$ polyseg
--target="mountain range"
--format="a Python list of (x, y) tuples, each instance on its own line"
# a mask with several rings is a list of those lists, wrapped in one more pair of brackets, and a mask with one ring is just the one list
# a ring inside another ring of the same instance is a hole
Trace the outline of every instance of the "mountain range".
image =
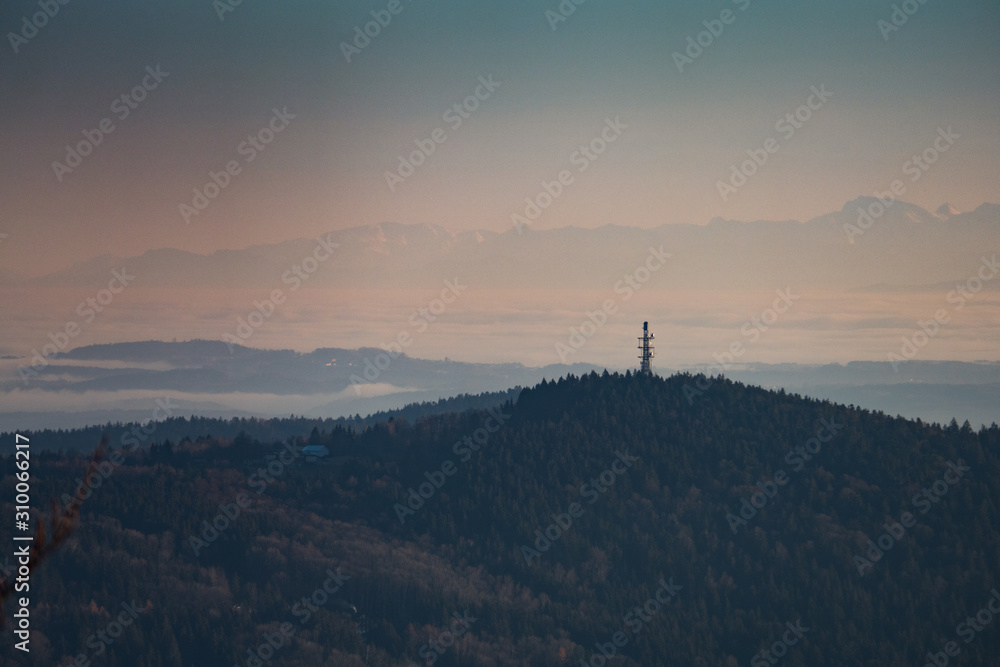
[[(404, 354), (390, 360), (381, 348), (322, 348), (306, 353), (252, 348), (216, 341), (196, 340), (183, 342), (145, 341), (85, 346), (55, 355), (29, 386), (38, 392), (34, 411), (17, 410), (0, 404), (0, 430), (80, 427), (84, 425), (148, 420), (157, 400), (170, 395), (177, 416), (227, 417), (286, 417), (291, 413), (313, 418), (334, 418), (401, 408), (408, 403), (437, 400), (465, 393), (498, 392), (571, 373), (586, 373), (603, 367), (582, 363), (534, 367), (516, 363), (475, 363), (417, 358)], [(728, 379), (940, 423), (969, 420), (975, 427), (1000, 422), (1000, 362), (912, 361), (894, 369), (889, 362), (853, 362), (845, 364), (736, 364), (724, 371)], [(22, 388), (22, 381), (14, 374), (0, 382), (0, 391), (8, 396)], [(656, 367), (659, 375), (702, 369)], [(390, 363), (381, 370), (374, 368), (375, 361)], [(72, 404), (51, 403), (73, 399)]]
[[(910, 203), (894, 202), (885, 208), (877, 199), (862, 197), (831, 213), (806, 221), (735, 221), (716, 218), (706, 225), (675, 224), (646, 229), (610, 224), (597, 228), (538, 229), (528, 226), (500, 233), (492, 231), (451, 231), (438, 225), (387, 223), (331, 231), (321, 237), (326, 244), (338, 244), (330, 258), (316, 265), (306, 286), (375, 288), (439, 286), (443, 280), (457, 278), (478, 288), (606, 288), (643, 262), (651, 246), (671, 254), (669, 289), (773, 289), (775, 285), (794, 285), (801, 289), (855, 290), (930, 287), (969, 277), (983, 254), (995, 251), (1000, 230), (1000, 204), (984, 204), (970, 212), (957, 212), (945, 204), (935, 214)], [(136, 257), (99, 256), (51, 274), (21, 280), (9, 275), (0, 277), (0, 286), (104, 286), (112, 270), (126, 268), (138, 286), (184, 288), (272, 288), (291, 283), (292, 270), (317, 250), (317, 239), (296, 239), (274, 244), (202, 254), (167, 248), (150, 250)]]

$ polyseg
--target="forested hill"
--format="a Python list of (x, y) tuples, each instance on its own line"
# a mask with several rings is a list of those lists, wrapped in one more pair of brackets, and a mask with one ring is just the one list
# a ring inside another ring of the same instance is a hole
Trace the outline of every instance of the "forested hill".
[[(621, 665), (884, 666), (938, 664), (987, 665), (1000, 654), (1000, 622), (986, 623), (986, 610), (1000, 573), (998, 514), (1000, 430), (926, 424), (702, 376), (647, 377), (628, 373), (570, 377), (532, 387), (498, 409), (382, 423), (357, 433), (340, 428), (308, 438), (331, 449), (336, 462), (309, 463), (295, 453), (305, 438), (278, 444), (218, 439), (126, 453), (84, 503), (74, 538), (32, 576), (33, 627), (40, 648), (17, 664), (66, 665), (78, 654), (107, 667), (254, 665), (266, 653), (268, 665), (603, 665)], [(37, 497), (59, 497), (83, 474), (85, 459), (49, 454), (33, 462)], [(144, 610), (110, 645), (88, 638), (104, 629), (124, 601)], [(9, 475), (0, 486), (0, 500), (14, 497)], [(11, 656), (11, 632), (0, 635), (0, 651)]]
[[(399, 418), (411, 421), (428, 416), (496, 406), (506, 401), (515, 401), (522, 388), (518, 386), (505, 391), (485, 392), (473, 395), (463, 394), (435, 401), (415, 402), (395, 410), (381, 411), (364, 416), (357, 414), (353, 417), (319, 418), (291, 415), (285, 418), (259, 418), (235, 417), (227, 419), (196, 416), (185, 417), (177, 414), (181, 410), (171, 406), (170, 399), (157, 399), (159, 421), (145, 423), (121, 422), (71, 429), (18, 430), (21, 435), (36, 443), (39, 450), (91, 451), (104, 434), (114, 446), (136, 447), (165, 442), (178, 443), (185, 439), (195, 441), (201, 438), (234, 438), (240, 434), (266, 442), (283, 440), (290, 437), (307, 436), (315, 429), (330, 431), (340, 428), (359, 432), (372, 425)], [(14, 433), (0, 432), (0, 454), (14, 451)]]

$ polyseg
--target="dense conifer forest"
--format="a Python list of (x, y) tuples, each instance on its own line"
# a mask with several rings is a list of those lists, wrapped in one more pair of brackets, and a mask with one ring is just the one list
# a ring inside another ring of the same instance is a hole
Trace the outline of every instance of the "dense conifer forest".
[[(997, 497), (1000, 483), (1000, 427), (930, 424), (702, 376), (665, 377), (603, 373), (543, 382), (486, 409), (398, 414), (365, 422), (314, 424), (308, 436), (248, 429), (183, 438), (166, 428), (141, 446), (113, 446), (89, 484), (80, 485), (90, 457), (70, 447), (33, 456), (33, 507), (52, 499), (65, 506), (80, 489), (81, 512), (72, 537), (31, 575), (32, 651), (17, 664), (134, 667), (401, 665), (701, 665), (866, 666), (942, 664), (987, 665), (1000, 654), (1000, 622), (988, 608), (1000, 577)], [(13, 516), (12, 458), (5, 457), (0, 512)], [(0, 653), (13, 655), (10, 627), (0, 635)], [(302, 448), (323, 444), (331, 456), (317, 460)]]
[[(21, 430), (22, 435), (38, 442), (37, 449), (72, 451), (91, 453), (96, 442), (106, 435), (113, 445), (127, 448), (159, 443), (215, 437), (234, 438), (241, 433), (264, 442), (280, 441), (292, 437), (309, 435), (313, 429), (331, 431), (338, 427), (354, 431), (362, 431), (369, 426), (392, 419), (400, 418), (412, 421), (421, 417), (491, 407), (517, 398), (522, 387), (515, 387), (506, 391), (486, 392), (474, 395), (465, 394), (430, 402), (411, 403), (400, 409), (381, 411), (363, 417), (357, 414), (352, 417), (324, 418), (291, 415), (286, 418), (235, 417), (227, 419), (198, 416), (169, 416), (158, 421), (150, 421), (144, 424), (113, 422), (83, 428), (67, 429)], [(14, 433), (0, 432), (0, 454), (14, 451)], [(154, 404), (171, 409), (172, 414), (181, 411), (171, 405), (169, 399), (163, 398)]]

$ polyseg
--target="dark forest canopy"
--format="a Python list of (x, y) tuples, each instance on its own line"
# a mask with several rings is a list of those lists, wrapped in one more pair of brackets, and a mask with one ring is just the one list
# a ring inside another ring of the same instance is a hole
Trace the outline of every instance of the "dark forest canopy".
[[(770, 665), (769, 655), (787, 666), (922, 664), (954, 641), (958, 664), (983, 664), (1000, 653), (998, 623), (971, 630), (1000, 582), (1000, 540), (997, 536), (1000, 428), (928, 424), (713, 378), (597, 373), (542, 383), (492, 409), (395, 419), (354, 429), (338, 425), (270, 439), (238, 433), (125, 451), (84, 501), (78, 529), (62, 549), (32, 575), (34, 649), (25, 664), (68, 665), (79, 655), (97, 665), (151, 667), (249, 665), (262, 644), (273, 665), (397, 665), (434, 658), (436, 665), (596, 665), (601, 651), (618, 655), (608, 665)], [(87, 465), (83, 455), (47, 453), (32, 463), (37, 498), (69, 498)], [(125, 604), (141, 611), (110, 645), (99, 637)], [(298, 452), (308, 444), (327, 446), (331, 457), (310, 461)], [(433, 641), (449, 628), (461, 637), (447, 648)], [(0, 500), (14, 497), (9, 475), (0, 486)], [(0, 650), (10, 656), (12, 637), (4, 633)]]
[[(235, 417), (228, 419), (195, 416), (185, 417), (169, 417), (161, 421), (142, 423), (109, 423), (83, 428), (68, 429), (20, 430), (19, 433), (37, 443), (36, 449), (90, 452), (97, 441), (106, 433), (113, 445), (127, 448), (145, 446), (166, 441), (196, 440), (200, 438), (233, 438), (242, 433), (252, 438), (266, 442), (279, 441), (292, 437), (308, 435), (315, 429), (330, 431), (338, 427), (359, 432), (374, 424), (397, 418), (411, 420), (431, 415), (465, 411), (471, 409), (483, 409), (516, 399), (521, 390), (519, 386), (505, 391), (487, 392), (474, 395), (464, 394), (435, 401), (412, 403), (396, 410), (381, 411), (362, 417), (319, 418), (291, 415), (286, 418)], [(13, 433), (0, 432), (0, 453), (13, 452)]]

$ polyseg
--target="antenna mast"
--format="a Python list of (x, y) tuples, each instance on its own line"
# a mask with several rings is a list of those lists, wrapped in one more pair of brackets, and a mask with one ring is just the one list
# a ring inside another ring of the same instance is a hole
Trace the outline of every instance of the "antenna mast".
[(640, 372), (647, 374), (652, 374), (652, 359), (654, 355), (654, 348), (651, 342), (656, 336), (648, 331), (648, 321), (643, 323), (643, 335), (638, 338), (640, 344), (637, 348), (641, 351), (639, 356), (640, 364)]

